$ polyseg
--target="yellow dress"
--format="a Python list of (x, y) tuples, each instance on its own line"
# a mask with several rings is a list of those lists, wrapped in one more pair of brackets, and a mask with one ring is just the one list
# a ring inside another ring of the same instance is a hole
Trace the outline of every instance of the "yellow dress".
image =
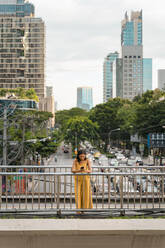
[[(92, 209), (93, 207), (92, 194), (90, 180), (90, 176), (86, 175), (84, 176), (75, 176), (75, 196), (76, 208), (79, 209)], [(87, 160), (86, 161), (82, 161), (81, 164), (77, 161), (75, 163), (75, 168), (76, 170), (80, 170), (80, 167), (84, 166), (84, 174), (86, 169), (87, 170), (88, 169)]]

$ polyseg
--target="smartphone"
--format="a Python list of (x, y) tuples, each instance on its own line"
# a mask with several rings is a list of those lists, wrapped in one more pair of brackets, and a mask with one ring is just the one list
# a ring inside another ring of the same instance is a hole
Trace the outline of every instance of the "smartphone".
[(84, 165), (83, 167), (80, 168), (83, 169), (84, 169)]

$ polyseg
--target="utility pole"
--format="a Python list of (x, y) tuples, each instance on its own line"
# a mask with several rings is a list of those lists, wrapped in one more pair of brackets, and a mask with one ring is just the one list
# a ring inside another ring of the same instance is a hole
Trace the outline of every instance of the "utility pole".
[(7, 108), (5, 105), (4, 110), (3, 125), (4, 123), (3, 128), (3, 165), (7, 165)]
[(24, 149), (25, 135), (25, 123), (23, 120), (23, 133), (22, 137), (23, 135), (22, 140), (22, 150), (21, 155), (22, 165), (24, 165)]

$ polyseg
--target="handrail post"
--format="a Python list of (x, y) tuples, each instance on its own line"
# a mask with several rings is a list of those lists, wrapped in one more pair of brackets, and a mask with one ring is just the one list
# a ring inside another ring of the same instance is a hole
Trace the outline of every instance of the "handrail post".
[(57, 179), (57, 210), (61, 209), (60, 208), (60, 177), (58, 174)]
[(124, 204), (123, 206), (123, 176), (121, 176), (120, 179), (120, 205), (121, 211), (120, 212), (120, 216), (125, 216), (125, 210), (123, 208)]
[(123, 209), (123, 176), (120, 176), (120, 208)]

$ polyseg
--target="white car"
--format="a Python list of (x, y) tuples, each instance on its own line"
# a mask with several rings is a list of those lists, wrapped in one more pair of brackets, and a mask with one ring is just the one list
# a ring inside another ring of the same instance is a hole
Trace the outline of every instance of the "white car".
[(118, 166), (118, 162), (117, 159), (111, 159), (110, 164), (112, 166)]
[(117, 154), (116, 158), (118, 159), (116, 160), (120, 160), (125, 159), (125, 156), (123, 154), (119, 153), (120, 154)]
[(127, 164), (129, 166), (136, 166), (136, 160), (134, 159), (128, 159)]

